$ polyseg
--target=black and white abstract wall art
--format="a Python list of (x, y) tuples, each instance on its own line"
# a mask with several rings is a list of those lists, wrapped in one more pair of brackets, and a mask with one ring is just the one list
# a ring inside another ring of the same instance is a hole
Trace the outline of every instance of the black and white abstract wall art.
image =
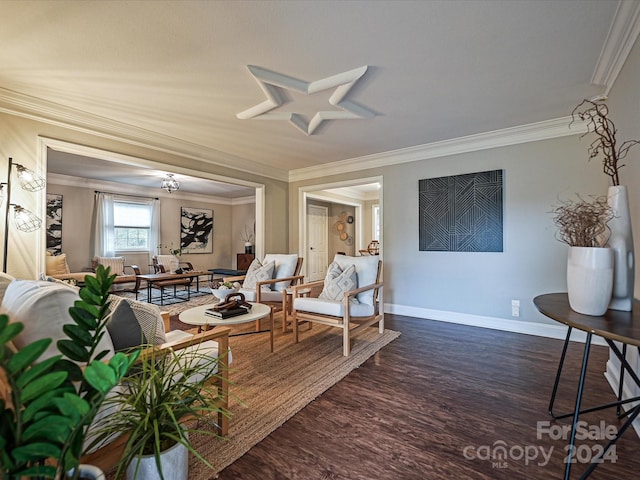
[(213, 231), (213, 210), (199, 208), (181, 207), (181, 218), (180, 247), (183, 253), (213, 253), (212, 237)]
[(503, 252), (503, 170), (489, 171), (419, 180), (419, 251), (473, 252)]
[(62, 251), (62, 203), (63, 199), (62, 195), (54, 194), (46, 194), (46, 249), (53, 255), (59, 255)]

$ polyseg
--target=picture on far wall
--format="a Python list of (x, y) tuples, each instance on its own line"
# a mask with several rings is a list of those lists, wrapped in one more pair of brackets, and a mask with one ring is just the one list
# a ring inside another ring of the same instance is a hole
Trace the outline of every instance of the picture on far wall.
[(488, 252), (503, 252), (503, 170), (489, 171), (419, 180), (419, 251)]
[(181, 207), (181, 218), (180, 247), (183, 253), (188, 253), (192, 254), (199, 253), (213, 253), (212, 239), (213, 227), (213, 210), (188, 207)]
[(46, 249), (53, 255), (59, 255), (62, 251), (62, 206), (63, 196), (56, 194), (46, 194)]

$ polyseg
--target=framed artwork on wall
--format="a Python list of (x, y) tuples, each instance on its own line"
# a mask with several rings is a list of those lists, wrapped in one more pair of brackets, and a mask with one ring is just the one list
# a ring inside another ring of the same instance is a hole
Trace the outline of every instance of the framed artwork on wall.
[(59, 255), (62, 251), (62, 206), (63, 196), (56, 194), (46, 194), (46, 249), (53, 255)]
[(488, 252), (503, 252), (503, 170), (481, 172), (419, 180), (419, 251)]
[(213, 210), (209, 209), (186, 207), (181, 207), (180, 247), (183, 253), (213, 253), (212, 239), (213, 229)]

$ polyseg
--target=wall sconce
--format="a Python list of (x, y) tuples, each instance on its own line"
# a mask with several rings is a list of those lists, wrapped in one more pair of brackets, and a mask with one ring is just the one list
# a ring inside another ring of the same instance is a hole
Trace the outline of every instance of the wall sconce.
[(8, 239), (10, 218), (9, 214), (12, 206), (14, 211), (13, 222), (18, 230), (25, 232), (32, 232), (38, 230), (42, 223), (41, 219), (28, 210), (16, 204), (11, 204), (11, 190), (12, 168), (15, 165), (17, 172), (18, 178), (21, 188), (27, 191), (35, 192), (43, 189), (47, 182), (40, 176), (31, 170), (19, 164), (14, 164), (12, 158), (9, 158), (8, 165), (8, 169), (7, 182), (0, 183), (0, 205), (2, 202), (6, 193), (4, 241), (3, 272), (7, 273), (7, 265)]
[(175, 176), (172, 174), (167, 174), (167, 175), (162, 181), (162, 183), (161, 188), (167, 190), (171, 195), (172, 191), (179, 190), (180, 186), (179, 182), (173, 178)]

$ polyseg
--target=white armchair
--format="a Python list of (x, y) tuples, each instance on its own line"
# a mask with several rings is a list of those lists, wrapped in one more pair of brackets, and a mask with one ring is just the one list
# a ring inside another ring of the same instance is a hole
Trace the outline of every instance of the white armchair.
[[(380, 335), (384, 330), (384, 314), (382, 310), (382, 288), (381, 275), (382, 263), (377, 256), (352, 257), (343, 255), (337, 255), (329, 266), (325, 280), (299, 285), (293, 287), (293, 301), (292, 318), (295, 342), (299, 341), (299, 325), (303, 323), (314, 322), (343, 329), (343, 355), (347, 357), (350, 353), (350, 337), (358, 331), (377, 323)], [(318, 297), (309, 296), (305, 297), (298, 295), (298, 290), (307, 289), (316, 292), (323, 288)]]
[[(303, 258), (295, 254), (267, 254), (262, 262), (256, 259), (252, 262), (246, 275), (241, 277), (229, 277), (223, 280), (228, 281), (243, 281), (239, 292), (243, 293), (247, 301), (266, 304), (278, 311), (284, 309), (283, 292), (288, 288), (303, 281), (304, 276), (300, 274)], [(285, 318), (283, 314), (283, 332), (286, 328)], [(259, 320), (256, 327), (259, 331)]]

